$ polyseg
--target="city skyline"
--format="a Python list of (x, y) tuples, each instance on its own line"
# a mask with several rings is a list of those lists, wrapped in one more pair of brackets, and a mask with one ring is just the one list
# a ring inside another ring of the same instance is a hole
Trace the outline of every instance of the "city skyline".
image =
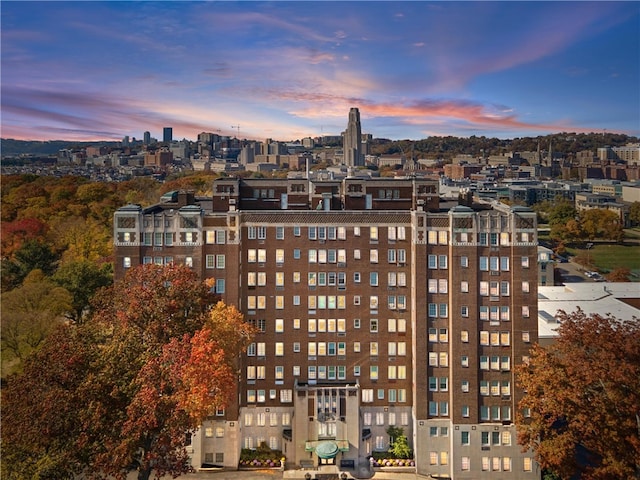
[(394, 140), (443, 136), (512, 138), (562, 132), (613, 132), (640, 136), (640, 61), (639, 4), (635, 2), (124, 2), (8, 2), (2, 4), (2, 137), (29, 140), (118, 140), (126, 136), (141, 138), (146, 130), (160, 138), (164, 127), (173, 127), (173, 139), (194, 138), (203, 131), (244, 138), (294, 140), (309, 136), (338, 135), (344, 130), (346, 113), (353, 107), (360, 109), (363, 133)]

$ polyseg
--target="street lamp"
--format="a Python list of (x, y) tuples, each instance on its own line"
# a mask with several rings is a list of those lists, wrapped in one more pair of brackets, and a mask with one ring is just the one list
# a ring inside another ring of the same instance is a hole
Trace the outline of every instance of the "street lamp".
[(593, 246), (593, 244), (594, 243), (590, 242), (586, 244), (587, 255), (587, 259), (588, 267), (591, 268), (591, 263), (590, 250)]

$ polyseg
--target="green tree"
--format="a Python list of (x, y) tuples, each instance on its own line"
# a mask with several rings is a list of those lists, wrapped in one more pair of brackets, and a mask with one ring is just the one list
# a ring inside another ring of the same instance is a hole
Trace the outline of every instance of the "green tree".
[(4, 291), (13, 289), (20, 285), (28, 274), (35, 269), (40, 270), (47, 276), (52, 275), (57, 267), (58, 256), (49, 245), (39, 240), (28, 240), (17, 250), (12, 258), (2, 260), (2, 290)]
[(516, 368), (517, 381), (526, 393), (520, 402), (516, 419), (519, 433), (518, 442), (526, 448), (532, 448), (543, 469), (548, 469), (564, 478), (602, 479), (635, 477), (640, 471), (640, 437), (639, 433), (640, 397), (640, 323), (638, 319), (622, 320), (609, 316), (589, 315), (580, 310), (572, 313), (559, 312), (558, 340), (546, 349), (536, 344), (532, 349), (529, 363)]
[(548, 212), (548, 218), (550, 229), (550, 235), (553, 240), (570, 240), (566, 237), (572, 235), (570, 232), (568, 235), (565, 229), (568, 223), (576, 218), (577, 214), (576, 210), (572, 202), (567, 199), (558, 196), (554, 201), (553, 206)]
[(101, 288), (111, 285), (113, 281), (113, 274), (111, 264), (104, 264), (100, 266), (95, 263), (85, 260), (72, 262), (63, 264), (52, 277), (53, 282), (69, 291), (72, 296), (72, 308), (69, 314), (69, 319), (76, 323), (81, 323), (86, 314), (89, 313), (90, 301), (95, 293)]
[(21, 370), (24, 361), (33, 351), (37, 350), (51, 332), (63, 322), (65, 314), (72, 309), (71, 295), (66, 289), (56, 286), (53, 282), (46, 278), (40, 270), (34, 270), (28, 274), (21, 286), (1, 295), (1, 329), (0, 334), (2, 350), (2, 378), (8, 373)]
[(389, 426), (386, 431), (390, 438), (390, 445), (389, 452), (393, 454), (395, 458), (404, 459), (413, 458), (413, 453), (408, 444), (408, 438), (404, 435), (404, 431), (402, 427)]
[[(91, 316), (81, 325), (65, 325), (65, 336), (75, 339), (73, 343), (60, 342), (60, 335), (52, 335), (22, 375), (9, 380), (3, 412), (3, 448), (16, 458), (24, 456), (34, 441), (29, 466), (48, 461), (60, 468), (67, 465), (58, 478), (81, 471), (92, 472), (92, 476), (107, 476), (122, 480), (134, 466), (140, 480), (150, 479), (152, 469), (158, 477), (168, 474), (175, 477), (189, 470), (185, 438), (218, 408), (224, 408), (236, 395), (236, 359), (251, 339), (253, 331), (235, 307), (217, 303), (206, 284), (199, 281), (191, 270), (182, 266), (144, 265), (130, 270), (123, 281), (99, 292), (95, 297)], [(39, 410), (38, 405), (55, 394), (55, 410)], [(22, 471), (21, 465), (12, 465), (12, 474), (29, 477), (30, 470)], [(18, 400), (29, 391), (31, 398), (24, 405)], [(36, 439), (39, 430), (44, 428), (48, 434)], [(38, 370), (51, 369), (47, 375), (37, 374)], [(73, 426), (66, 425), (67, 419), (73, 419)], [(58, 350), (51, 342), (59, 342)], [(51, 422), (56, 428), (46, 427)]]

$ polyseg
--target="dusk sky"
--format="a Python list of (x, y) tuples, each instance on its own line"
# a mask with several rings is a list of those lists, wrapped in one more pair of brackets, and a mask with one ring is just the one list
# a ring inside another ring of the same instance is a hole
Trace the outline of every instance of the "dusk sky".
[(311, 136), (338, 135), (346, 128), (349, 108), (359, 107), (363, 133), (390, 139), (420, 139), (432, 136), (480, 136), (510, 138), (565, 132), (614, 132), (640, 136), (640, 2), (421, 2), (328, 1), (222, 2), (36, 2), (1, 1), (1, 137), (19, 139), (120, 140), (126, 135), (141, 139), (145, 130), (162, 140), (162, 127), (173, 127), (173, 139), (195, 139), (201, 131), (261, 140), (267, 138), (285, 141)]

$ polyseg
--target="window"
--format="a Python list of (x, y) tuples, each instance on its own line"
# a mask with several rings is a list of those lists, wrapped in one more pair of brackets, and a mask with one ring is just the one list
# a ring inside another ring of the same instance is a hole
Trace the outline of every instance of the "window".
[(378, 250), (376, 249), (371, 249), (370, 252), (370, 263), (378, 263)]
[(438, 339), (440, 343), (448, 343), (448, 329), (446, 328), (440, 328), (438, 332)]
[[(374, 401), (373, 394), (373, 389), (362, 389), (362, 402), (365, 403), (370, 403)], [(370, 422), (369, 425), (371, 424)]]
[(531, 472), (532, 470), (532, 460), (530, 457), (527, 457), (523, 458), (523, 470), (526, 472)]
[(370, 240), (375, 241), (379, 240), (378, 239), (378, 228), (377, 226), (374, 226), (370, 227)]
[(463, 405), (461, 411), (462, 417), (468, 418), (470, 414), (470, 409), (468, 405)]
[(438, 381), (437, 377), (429, 377), (428, 382), (429, 387), (429, 391), (435, 392), (438, 391)]
[(448, 377), (440, 377), (438, 387), (439, 387), (439, 391), (445, 392), (448, 391)]
[(461, 431), (461, 445), (467, 446), (470, 445), (470, 432), (468, 431)]
[(529, 257), (522, 257), (521, 260), (521, 264), (522, 268), (529, 268)]
[(483, 370), (489, 370), (489, 360), (488, 356), (480, 356), (480, 369)]
[(461, 458), (461, 470), (464, 471), (469, 471), (470, 469), (470, 457), (464, 456), (462, 457)]
[(376, 272), (370, 272), (370, 285), (373, 286), (378, 286), (378, 273)]
[(126, 268), (130, 268), (131, 266), (131, 258), (129, 257), (124, 257), (123, 260), (123, 267)]
[(284, 332), (284, 319), (276, 319), (275, 322), (275, 332), (280, 333)]
[(439, 352), (439, 362), (440, 366), (444, 367), (448, 367), (448, 353), (446, 352)]
[(460, 266), (463, 268), (468, 268), (469, 264), (468, 257), (466, 256), (461, 256), (460, 259)]

